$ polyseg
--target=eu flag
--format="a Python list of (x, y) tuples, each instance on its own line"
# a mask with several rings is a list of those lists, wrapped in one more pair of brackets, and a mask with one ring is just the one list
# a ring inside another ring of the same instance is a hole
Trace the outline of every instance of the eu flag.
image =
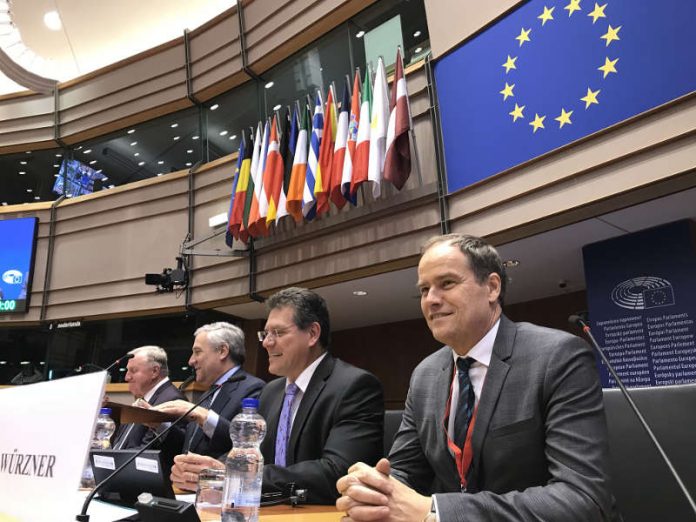
[(454, 191), (694, 91), (696, 87), (696, 47), (693, 42), (693, 27), (696, 20), (696, 2), (692, 0), (610, 0), (603, 2), (583, 0), (531, 0), (440, 60), (435, 66), (444, 140), (449, 192)]

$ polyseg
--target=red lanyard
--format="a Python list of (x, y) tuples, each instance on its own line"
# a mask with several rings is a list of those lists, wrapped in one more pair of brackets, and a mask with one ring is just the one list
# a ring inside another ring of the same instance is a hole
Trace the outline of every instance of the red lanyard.
[(466, 489), (467, 483), (466, 476), (470, 467), (473, 458), (472, 439), (472, 435), (477, 415), (478, 405), (475, 406), (468, 428), (463, 449), (458, 447), (454, 441), (450, 437), (447, 427), (452, 398), (454, 379), (458, 375), (455, 369), (443, 421), (443, 426), (446, 435), (448, 448), (453, 453), (460, 480), (462, 490)]

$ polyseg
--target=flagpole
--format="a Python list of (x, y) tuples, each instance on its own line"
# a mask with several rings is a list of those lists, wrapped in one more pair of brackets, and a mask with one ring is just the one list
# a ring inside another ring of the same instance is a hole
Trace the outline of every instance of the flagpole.
[[(412, 116), (410, 102), (410, 97), (408, 97), (409, 103), (408, 104), (409, 126), (409, 133), (411, 137), (413, 144), (413, 148), (416, 166), (416, 170), (419, 183), (422, 188), (423, 182), (421, 170), (420, 165), (420, 161), (417, 144), (414, 126)], [(400, 58), (401, 56), (403, 75), (404, 73), (404, 79), (406, 78), (406, 74), (405, 69), (403, 65), (403, 54), (399, 52)], [(398, 47), (399, 51), (401, 50), (399, 45)]]

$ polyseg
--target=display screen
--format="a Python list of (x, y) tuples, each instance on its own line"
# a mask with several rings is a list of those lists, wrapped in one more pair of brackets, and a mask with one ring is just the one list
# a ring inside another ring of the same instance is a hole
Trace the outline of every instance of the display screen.
[(38, 219), (34, 217), (23, 218), (0, 220), (0, 314), (9, 313), (24, 313), (28, 308), (32, 279)]
[(64, 159), (53, 187), (53, 192), (57, 194), (64, 194), (69, 197), (74, 197), (94, 192), (95, 181), (101, 182), (106, 176), (88, 166), (74, 159)]

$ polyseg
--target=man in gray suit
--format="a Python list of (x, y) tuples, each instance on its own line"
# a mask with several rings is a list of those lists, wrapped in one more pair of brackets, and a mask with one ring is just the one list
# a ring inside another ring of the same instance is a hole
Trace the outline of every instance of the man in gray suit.
[(423, 360), (413, 372), (402, 421), (388, 459), (383, 459), (373, 468), (358, 462), (336, 485), (341, 495), (336, 506), (354, 520), (427, 521), (529, 520), (562, 521), (611, 520), (613, 501), (608, 485), (607, 438), (600, 387), (594, 358), (589, 346), (576, 336), (526, 323), (513, 323), (501, 314), (505, 288), (505, 268), (496, 250), (479, 238), (456, 234), (431, 239), (423, 246), (418, 275), (422, 311), (435, 339), (448, 345)]

